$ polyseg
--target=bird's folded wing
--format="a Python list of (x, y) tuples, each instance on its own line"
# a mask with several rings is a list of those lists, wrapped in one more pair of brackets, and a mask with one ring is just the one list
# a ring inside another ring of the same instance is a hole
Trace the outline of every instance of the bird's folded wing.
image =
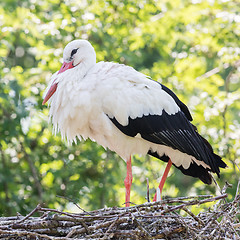
[(205, 163), (209, 165), (208, 158), (206, 155), (205, 146), (201, 138), (190, 122), (192, 119), (191, 115), (186, 105), (180, 101), (176, 95), (169, 89), (163, 85), (149, 79), (141, 79), (141, 81), (116, 81), (114, 88), (103, 97), (104, 112), (111, 120), (120, 131), (129, 136), (134, 137), (139, 134), (140, 134), (142, 138), (150, 142), (167, 146), (193, 156), (197, 159), (200, 160), (206, 159)]
[(163, 85), (149, 79), (143, 78), (140, 76), (138, 80), (130, 79), (131, 76), (120, 79), (111, 79), (110, 84), (115, 83), (114, 87), (103, 96), (102, 105), (103, 103), (103, 111), (117, 128), (123, 133), (132, 137), (139, 137), (139, 135), (144, 139), (152, 143), (167, 146), (194, 157), (196, 160), (203, 161), (214, 172), (219, 173), (219, 169), (218, 165), (223, 161), (215, 160), (216, 156), (206, 142), (206, 140), (199, 135), (195, 126), (191, 124), (192, 117), (186, 105), (180, 101), (176, 95), (169, 89)]
[(195, 157), (196, 159), (204, 161), (209, 166), (212, 164), (208, 161), (209, 157), (207, 154), (206, 147), (198, 133), (195, 130), (182, 111), (180, 111), (175, 114), (169, 115), (163, 110), (161, 115), (150, 115), (146, 116), (138, 117), (134, 119), (129, 118), (128, 125), (124, 126), (119, 123), (115, 118), (110, 118), (111, 120), (118, 129), (125, 134), (132, 137), (136, 137), (136, 135), (140, 134), (142, 138), (150, 142), (167, 146), (180, 151), (187, 154)]

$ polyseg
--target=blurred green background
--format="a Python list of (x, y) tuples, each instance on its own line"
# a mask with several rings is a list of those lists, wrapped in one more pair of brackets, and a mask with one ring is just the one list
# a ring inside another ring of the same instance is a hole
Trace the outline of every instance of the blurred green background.
[[(123, 206), (125, 193), (123, 181), (126, 173), (126, 164), (114, 153), (101, 147), (90, 141), (82, 142), (69, 146), (59, 135), (54, 136), (48, 120), (48, 107), (42, 105), (42, 94), (52, 73), (60, 69), (63, 49), (70, 40), (82, 38), (89, 40), (95, 48), (98, 61), (112, 61), (127, 64), (148, 75), (172, 89), (189, 108), (194, 118), (193, 122), (198, 128), (200, 133), (210, 141), (216, 153), (220, 154), (229, 167), (222, 171), (221, 178), (217, 180), (222, 188), (226, 180), (234, 186), (228, 190), (230, 200), (235, 196), (237, 184), (240, 175), (235, 163), (240, 164), (240, 44), (240, 6), (238, 1), (220, 0), (175, 0), (147, 1), (139, 0), (119, 1), (85, 0), (81, 1), (73, 0), (62, 1), (56, 0), (5, 0), (0, 3), (0, 210), (0, 216), (15, 215), (17, 211), (24, 215), (42, 202), (48, 207), (74, 211), (71, 202), (58, 196), (64, 196), (73, 200), (86, 210), (91, 210), (106, 206)], [(133, 172), (132, 201), (136, 203), (145, 203), (146, 189), (146, 177), (150, 182), (151, 198), (167, 163), (149, 157), (133, 156)], [(172, 197), (216, 193), (215, 185), (207, 186), (198, 180), (184, 175), (177, 169), (172, 168), (164, 189), (164, 195)]]

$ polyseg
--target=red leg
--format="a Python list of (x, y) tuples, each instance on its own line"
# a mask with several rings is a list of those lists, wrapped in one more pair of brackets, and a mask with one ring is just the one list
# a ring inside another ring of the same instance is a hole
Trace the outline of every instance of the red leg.
[[(170, 169), (172, 165), (172, 162), (170, 158), (164, 172), (159, 185), (158, 188), (160, 189), (160, 193), (162, 196), (162, 191), (163, 187), (168, 175)], [(157, 193), (156, 193), (153, 199), (153, 202), (155, 202), (157, 197)]]
[(132, 172), (131, 157), (127, 160), (127, 172), (126, 177), (124, 181), (126, 192), (126, 197), (125, 199), (126, 207), (129, 207), (130, 205), (130, 194), (132, 182)]

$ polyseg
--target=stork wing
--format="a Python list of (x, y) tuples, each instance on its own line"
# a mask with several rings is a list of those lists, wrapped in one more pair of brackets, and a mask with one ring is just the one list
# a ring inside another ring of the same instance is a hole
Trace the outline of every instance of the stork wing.
[(142, 138), (148, 141), (153, 143), (167, 146), (185, 153), (194, 157), (198, 160), (202, 161), (209, 166), (211, 170), (219, 175), (219, 167), (225, 167), (225, 164), (222, 162), (220, 157), (213, 153), (213, 151), (209, 143), (207, 145), (205, 139), (199, 135), (195, 126), (190, 123), (192, 119), (191, 115), (186, 105), (182, 103), (172, 91), (162, 85), (162, 89), (170, 95), (179, 107), (178, 111), (170, 115), (163, 107), (161, 114), (150, 114), (146, 115), (146, 113), (140, 117), (139, 116), (135, 118), (128, 117), (128, 124), (126, 125), (122, 124), (114, 117), (109, 116), (109, 117), (113, 123), (120, 131), (129, 136), (134, 137), (138, 134), (140, 134)]
[[(110, 118), (116, 127), (125, 134), (129, 136), (134, 137), (138, 134), (140, 134), (142, 138), (153, 143), (164, 145), (188, 154), (194, 156), (196, 159), (201, 160), (205, 159), (208, 160), (208, 157), (206, 156), (205, 149), (202, 142), (190, 123), (189, 122), (182, 111), (180, 111), (173, 115), (169, 115), (163, 110), (161, 115), (150, 115), (146, 116), (138, 117), (134, 119), (129, 118), (128, 125), (124, 126), (119, 123), (115, 118)], [(206, 164), (210, 166), (210, 162), (206, 161)]]

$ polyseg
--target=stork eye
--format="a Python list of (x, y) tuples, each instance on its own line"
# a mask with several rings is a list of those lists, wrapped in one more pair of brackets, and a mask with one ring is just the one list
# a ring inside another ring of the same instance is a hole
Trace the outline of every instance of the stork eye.
[(73, 57), (73, 55), (77, 52), (78, 48), (77, 49), (73, 49), (71, 53), (71, 57)]

